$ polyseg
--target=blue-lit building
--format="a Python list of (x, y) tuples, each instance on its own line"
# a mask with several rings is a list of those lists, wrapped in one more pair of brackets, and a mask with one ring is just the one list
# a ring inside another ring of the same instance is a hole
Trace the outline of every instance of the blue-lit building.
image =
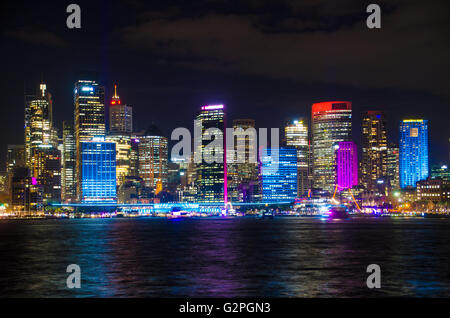
[(262, 150), (261, 159), (262, 196), (264, 202), (285, 201), (293, 201), (297, 196), (297, 150), (294, 148), (279, 148), (275, 149), (271, 148), (266, 148)]
[(427, 179), (429, 174), (428, 151), (428, 121), (420, 119), (409, 119), (407, 120), (403, 120), (400, 125), (400, 141), (399, 158), (400, 186), (401, 188), (412, 187), (416, 187), (416, 182)]
[(100, 203), (111, 202), (116, 202), (116, 154), (115, 143), (113, 142), (97, 141), (95, 137), (93, 141), (81, 142), (81, 178), (82, 202), (96, 202)]

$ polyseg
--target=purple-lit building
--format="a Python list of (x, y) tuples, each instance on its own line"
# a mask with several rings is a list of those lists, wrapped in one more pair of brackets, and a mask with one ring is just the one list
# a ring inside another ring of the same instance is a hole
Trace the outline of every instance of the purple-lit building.
[(340, 142), (335, 145), (336, 165), (336, 181), (339, 189), (347, 189), (352, 187), (358, 185), (358, 166), (357, 149), (356, 144), (352, 141), (343, 141), (345, 142)]

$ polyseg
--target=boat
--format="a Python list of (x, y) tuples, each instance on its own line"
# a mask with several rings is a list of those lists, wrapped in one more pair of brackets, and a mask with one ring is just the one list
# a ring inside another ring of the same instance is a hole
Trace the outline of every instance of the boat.
[(272, 210), (270, 211), (263, 211), (262, 216), (261, 214), (262, 218), (274, 218), (274, 211)]
[(328, 217), (334, 219), (345, 219), (349, 217), (349, 215), (348, 208), (342, 205), (337, 205), (331, 207), (328, 214)]
[(181, 210), (180, 208), (174, 207), (176, 208), (173, 208), (168, 216), (170, 218), (178, 218), (189, 217), (191, 216), (189, 212), (187, 211)]

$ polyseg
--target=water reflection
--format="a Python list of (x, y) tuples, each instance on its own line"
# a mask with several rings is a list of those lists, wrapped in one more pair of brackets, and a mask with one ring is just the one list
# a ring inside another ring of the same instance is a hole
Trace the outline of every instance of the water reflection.
[[(249, 218), (223, 219), (193, 219), (171, 220), (147, 218), (138, 219), (34, 220), (30, 221), (0, 220), (0, 296), (43, 297), (183, 297), (187, 296), (236, 297), (256, 296), (275, 297), (355, 297), (398, 296), (450, 296), (449, 266), (450, 256), (450, 219), (356, 219), (332, 221), (309, 218), (302, 219), (296, 218), (255, 219)], [(373, 263), (380, 264), (382, 271), (382, 289), (370, 291), (366, 286), (366, 266)], [(82, 273), (82, 289), (66, 289), (66, 266), (73, 263), (80, 265)]]

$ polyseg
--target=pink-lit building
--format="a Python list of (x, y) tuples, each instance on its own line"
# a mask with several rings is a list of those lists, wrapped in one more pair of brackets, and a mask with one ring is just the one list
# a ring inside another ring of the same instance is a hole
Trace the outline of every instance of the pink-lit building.
[(336, 167), (336, 182), (340, 190), (341, 189), (347, 189), (352, 187), (358, 185), (358, 166), (357, 149), (356, 144), (352, 141), (345, 141), (337, 143), (335, 147)]

